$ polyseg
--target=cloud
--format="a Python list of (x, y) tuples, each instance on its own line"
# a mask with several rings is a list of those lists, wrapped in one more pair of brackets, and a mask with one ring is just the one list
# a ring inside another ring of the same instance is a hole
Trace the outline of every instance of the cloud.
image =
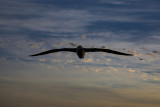
[(95, 71), (96, 72), (104, 71), (104, 69), (102, 68), (96, 68)]
[(70, 45), (76, 47), (78, 45), (74, 43), (69, 43)]
[(53, 59), (49, 62), (54, 63), (60, 63), (63, 62), (59, 59)]
[[(72, 8), (73, 9), (60, 8), (57, 6), (54, 7), (56, 8), (52, 8), (52, 10), (49, 8), (34, 8), (34, 10), (29, 8), (23, 8), (22, 6), (20, 10), (15, 8), (16, 9), (9, 8), (5, 8), (3, 11), (3, 16), (6, 18), (1, 19), (1, 25), (6, 26), (11, 29), (16, 28), (17, 30), (21, 30), (21, 28), (32, 30), (55, 33), (69, 32), (76, 33), (86, 32), (88, 31), (84, 28), (87, 27), (88, 29), (88, 26), (93, 25), (94, 22), (104, 21), (109, 22), (138, 22), (140, 23), (145, 21), (143, 16), (145, 16), (145, 14), (138, 15), (130, 14), (132, 11), (133, 13), (135, 12), (137, 13), (136, 9), (132, 9), (130, 10), (126, 9), (116, 8), (115, 9), (107, 7), (103, 7), (102, 11), (103, 10), (111, 10), (107, 12), (109, 13), (107, 14), (100, 14), (98, 10), (96, 10), (96, 6), (94, 13), (86, 9), (87, 10), (79, 10)], [(112, 1), (109, 3), (117, 4), (127, 3), (125, 2)], [(31, 2), (34, 6), (36, 4), (32, 2)], [(11, 21), (9, 17), (13, 18), (12, 19)], [(146, 22), (148, 22), (149, 18), (148, 21), (146, 18)], [(22, 18), (18, 17), (21, 16), (22, 16)], [(140, 10), (144, 10), (146, 9), (142, 9)], [(6, 14), (7, 12), (7, 16)]]
[(47, 60), (45, 59), (39, 59), (39, 61), (44, 62)]
[(81, 35), (82, 40), (83, 39), (86, 39), (86, 35), (82, 34), (84, 35)]
[(129, 50), (129, 52), (135, 56), (142, 56), (142, 54), (141, 53), (137, 53), (136, 50)]
[(3, 61), (7, 59), (6, 57), (2, 56), (1, 55), (0, 60), (2, 60)]
[[(3, 25), (11, 29), (16, 28), (17, 30), (21, 30), (21, 28), (25, 28), (27, 29), (40, 31), (57, 32), (78, 32), (85, 31), (84, 26), (88, 25), (92, 16), (90, 13), (84, 10), (66, 9), (62, 9), (56, 8), (51, 10), (47, 8), (34, 8), (34, 10), (29, 8), (21, 7), (20, 7), (21, 9), (20, 10), (11, 6), (11, 8), (4, 8), (2, 16), (6, 18), (1, 18), (0, 23), (1, 21), (1, 25)], [(22, 16), (22, 18), (20, 17), (18, 16)], [(14, 3), (13, 5), (15, 5)], [(34, 3), (33, 4), (34, 6)]]
[(87, 63), (94, 62), (94, 59), (92, 58), (86, 58), (81, 61)]
[(130, 4), (130, 2), (125, 0), (126, 1), (122, 1), (114, 0), (110, 1), (100, 0), (100, 2), (109, 4), (120, 5), (126, 5)]
[[(129, 9), (129, 10), (125, 8), (118, 8), (102, 7), (102, 10), (105, 10), (109, 9), (108, 14), (100, 14), (98, 10), (97, 11), (95, 7), (95, 11), (94, 13), (90, 11), (87, 9), (84, 10), (70, 9), (59, 8), (57, 5), (55, 8), (51, 10), (50, 8), (35, 8), (34, 10), (29, 8), (21, 8), (21, 10), (6, 8), (4, 10), (2, 15), (6, 18), (1, 18), (1, 24), (9, 28), (14, 29), (16, 28), (18, 30), (12, 30), (16, 32), (24, 28), (30, 31), (47, 32), (44, 37), (49, 36), (57, 37), (62, 38), (56, 41), (63, 41), (65, 37), (68, 37), (69, 39), (65, 39), (65, 42), (69, 42), (77, 39), (74, 39), (79, 36), (85, 40), (78, 40), (73, 43), (82, 45), (86, 44), (86, 46), (91, 46), (96, 41), (96, 45), (105, 46), (106, 44), (106, 40), (109, 45), (109, 47), (116, 47), (118, 48), (127, 47), (131, 48), (136, 46), (137, 40), (128, 41), (131, 39), (135, 37), (134, 33), (139, 31), (134, 30), (132, 31), (113, 31), (109, 30), (101, 31), (92, 31), (92, 33), (88, 32), (88, 29), (93, 26), (97, 26), (93, 24), (100, 21), (109, 22), (136, 22), (140, 23), (144, 21), (144, 19), (143, 15), (145, 16), (145, 14), (140, 15), (133, 15), (132, 17), (131, 13), (133, 13), (137, 12), (141, 13), (140, 10), (143, 11), (145, 10), (142, 8), (134, 9), (136, 8)], [(124, 2), (119, 2), (116, 0), (112, 1), (109, 2), (112, 4), (120, 4), (124, 3), (128, 4), (129, 2), (130, 1)], [(38, 48), (37, 44), (31, 43), (30, 42), (30, 47), (33, 48)], [(68, 32), (75, 33), (77, 34), (67, 34), (64, 32)], [(75, 36), (75, 38), (70, 39), (70, 35)], [(19, 15), (22, 15), (23, 18), (20, 18)], [(47, 42), (40, 44), (41, 44), (41, 46), (45, 44)], [(57, 45), (59, 44), (54, 43), (53, 46)], [(62, 43), (64, 44), (60, 46), (64, 46), (66, 44)], [(65, 33), (61, 37), (62, 33)], [(22, 46), (21, 44), (17, 46)], [(6, 17), (6, 13), (8, 14)], [(11, 21), (9, 17), (11, 17)], [(139, 33), (137, 36), (138, 37)], [(158, 36), (153, 36), (156, 37)], [(145, 46), (144, 42), (143, 43)]]
[(113, 59), (106, 59), (107, 62), (109, 62)]
[(119, 70), (113, 67), (109, 67), (109, 68), (111, 71), (115, 71), (115, 72)]
[(25, 23), (21, 26), (25, 27), (35, 30), (41, 31), (58, 32), (79, 32), (84, 31), (86, 30), (82, 28), (87, 25), (90, 22), (89, 19), (91, 17), (90, 13), (86, 12), (88, 11), (71, 10), (59, 10), (53, 11), (55, 10), (49, 11), (50, 10), (42, 12), (42, 14), (43, 16), (39, 18), (26, 20), (28, 22), (26, 23)]
[(135, 72), (137, 71), (131, 68), (128, 68), (128, 71), (131, 72)]
[(74, 60), (70, 59), (67, 59), (67, 62), (70, 63), (74, 63)]
[[(133, 70), (134, 69), (136, 70), (138, 68), (127, 68), (107, 66), (102, 67), (97, 65), (92, 65), (83, 66), (80, 61), (75, 61), (74, 64), (75, 68), (68, 64), (51, 64), (39, 62), (32, 62), (28, 63), (24, 61), (18, 60), (16, 61), (1, 61), (1, 78), (0, 76), (1, 82), (1, 86), (0, 91), (3, 96), (2, 100), (1, 100), (1, 104), (8, 105), (12, 104), (12, 106), (19, 104), (19, 101), (22, 101), (21, 106), (25, 106), (27, 101), (28, 106), (32, 107), (36, 105), (39, 106), (43, 106), (47, 104), (52, 105), (72, 105), (76, 106), (77, 102), (81, 103), (85, 101), (84, 106), (92, 105), (96, 107), (101, 104), (105, 107), (108, 104), (112, 106), (117, 100), (116, 106), (124, 105), (130, 106), (130, 103), (136, 103), (132, 106), (138, 105), (136, 106), (143, 105), (150, 105), (159, 104), (159, 95), (157, 98), (156, 95), (160, 92), (155, 90), (158, 86), (150, 87), (154, 90), (149, 90), (147, 91), (142, 89), (154, 84), (146, 85), (147, 81), (141, 81), (141, 79), (145, 79), (150, 80), (148, 83), (152, 81), (158, 82), (158, 76), (150, 76), (150, 74), (145, 75), (143, 72), (125, 72), (129, 69)], [(8, 103), (2, 102), (3, 100), (11, 101)], [(136, 93), (140, 93), (142, 92), (141, 96)], [(35, 104), (33, 101), (39, 102)], [(153, 97), (147, 97), (151, 95)], [(95, 102), (93, 105), (93, 100)], [(109, 72), (105, 72), (108, 70)], [(127, 86), (127, 88), (123, 88)]]
[(160, 78), (156, 76), (153, 78), (155, 81), (159, 81), (160, 79)]
[(0, 76), (0, 80), (3, 81), (13, 81), (16, 80), (11, 77), (4, 76)]

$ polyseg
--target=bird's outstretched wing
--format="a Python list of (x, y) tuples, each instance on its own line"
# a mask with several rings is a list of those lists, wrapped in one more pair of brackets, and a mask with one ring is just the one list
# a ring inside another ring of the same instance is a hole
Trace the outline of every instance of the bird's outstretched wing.
[(134, 55), (130, 54), (129, 54), (121, 52), (108, 49), (104, 49), (96, 48), (84, 48), (85, 52), (105, 52), (119, 55), (132, 56)]
[(29, 56), (37, 56), (47, 54), (56, 52), (63, 51), (76, 52), (76, 48), (64, 48), (60, 49), (54, 49), (46, 51), (39, 53), (31, 55)]

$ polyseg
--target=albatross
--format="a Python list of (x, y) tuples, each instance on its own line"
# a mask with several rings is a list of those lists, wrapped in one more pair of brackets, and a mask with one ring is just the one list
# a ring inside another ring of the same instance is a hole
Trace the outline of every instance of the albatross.
[(67, 48), (53, 49), (39, 53), (31, 55), (29, 56), (36, 56), (48, 54), (62, 51), (65, 51), (77, 53), (77, 54), (80, 59), (84, 58), (85, 53), (88, 52), (103, 52), (110, 53), (118, 55), (130, 56), (134, 56), (131, 54), (125, 53), (113, 50), (109, 49), (97, 48), (84, 48), (81, 46), (77, 46), (77, 48)]

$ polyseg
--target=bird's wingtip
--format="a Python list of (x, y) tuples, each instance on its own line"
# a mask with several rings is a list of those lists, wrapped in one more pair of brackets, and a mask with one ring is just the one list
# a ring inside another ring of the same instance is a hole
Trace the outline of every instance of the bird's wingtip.
[(28, 55), (31, 57), (36, 56), (34, 55)]
[(135, 56), (132, 54), (127, 54), (127, 56)]

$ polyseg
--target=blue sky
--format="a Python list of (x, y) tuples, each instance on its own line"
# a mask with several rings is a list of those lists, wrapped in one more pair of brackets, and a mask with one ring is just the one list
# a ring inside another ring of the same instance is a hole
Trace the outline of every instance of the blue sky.
[[(108, 106), (113, 107), (133, 107), (137, 106), (146, 107), (159, 107), (160, 93), (159, 91), (160, 87), (160, 66), (159, 68), (160, 60), (160, 19), (160, 9), (158, 0), (104, 0), (87, 0), (83, 1), (67, 0), (15, 0), (7, 0), (3, 1), (0, 1), (0, 81), (0, 105), (7, 107), (17, 107), (21, 106), (26, 107), (33, 107), (37, 106), (42, 107), (64, 107), (62, 106), (78, 107), (99, 106), (104, 107)], [(106, 53), (86, 53), (85, 58), (80, 60), (75, 53), (60, 52), (43, 56), (33, 57), (29, 57), (29, 55), (51, 49), (69, 47), (74, 48), (79, 45), (90, 48), (90, 47), (107, 48), (134, 54), (134, 57), (119, 56)]]

